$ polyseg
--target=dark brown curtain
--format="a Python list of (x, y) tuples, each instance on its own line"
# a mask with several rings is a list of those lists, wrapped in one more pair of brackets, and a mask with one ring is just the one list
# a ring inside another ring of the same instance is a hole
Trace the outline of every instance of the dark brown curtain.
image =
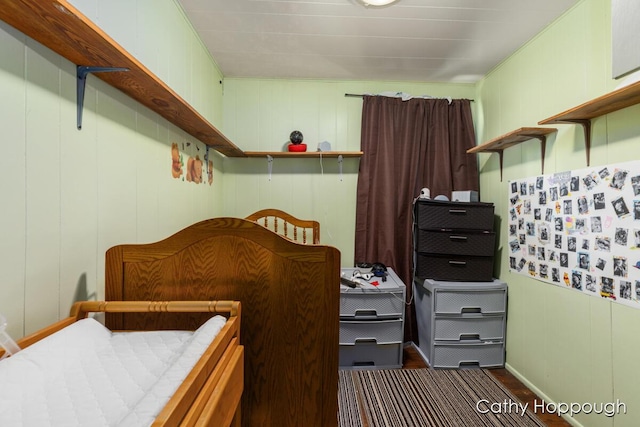
[[(357, 191), (355, 252), (355, 262), (381, 262), (393, 269), (407, 286), (407, 301), (412, 301), (413, 250), (412, 245), (412, 212), (413, 200), (418, 196), (422, 187), (430, 188), (432, 198), (442, 194), (450, 198), (453, 190), (478, 190), (479, 182), (476, 156), (465, 152), (475, 145), (475, 136), (469, 100), (426, 99), (416, 98), (405, 101), (400, 99), (380, 96), (364, 96), (363, 101), (361, 148), (364, 153), (360, 161)], [(413, 304), (405, 308), (405, 341), (417, 341), (415, 308)]]

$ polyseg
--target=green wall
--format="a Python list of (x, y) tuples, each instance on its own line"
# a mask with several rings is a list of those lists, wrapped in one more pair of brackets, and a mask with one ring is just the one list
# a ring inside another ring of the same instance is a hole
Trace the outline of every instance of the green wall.
[[(634, 363), (640, 349), (640, 311), (509, 272), (507, 234), (505, 230), (500, 236), (499, 277), (509, 283), (507, 350), (507, 367), (545, 398), (557, 402), (614, 402), (618, 399), (626, 404), (627, 413), (614, 416), (580, 414), (570, 421), (578, 426), (637, 426), (640, 422), (640, 385)], [(622, 82), (611, 79), (611, 6), (609, 0), (583, 0), (490, 73), (478, 84), (476, 97), (480, 100), (477, 112), (478, 139), (480, 143), (522, 127), (537, 126), (538, 122), (615, 89)], [(532, 140), (504, 151), (504, 176), (501, 183), (498, 154), (480, 154), (482, 200), (494, 203), (504, 231), (508, 212), (508, 181), (541, 174), (541, 155), (538, 140)], [(640, 107), (632, 107), (593, 120), (591, 167), (640, 158), (640, 124), (637, 119)], [(581, 126), (557, 125), (558, 132), (548, 140), (545, 161), (545, 174), (587, 167), (583, 132)]]

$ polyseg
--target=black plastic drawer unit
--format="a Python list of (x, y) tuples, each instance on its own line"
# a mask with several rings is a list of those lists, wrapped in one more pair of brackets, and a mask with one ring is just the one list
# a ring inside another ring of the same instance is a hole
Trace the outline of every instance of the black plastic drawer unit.
[(416, 248), (417, 252), (438, 254), (451, 254), (477, 256), (493, 256), (495, 245), (495, 233), (489, 231), (467, 232), (463, 232), (451, 230), (430, 230), (416, 229)]
[(485, 282), (493, 280), (493, 265), (494, 258), (491, 256), (466, 256), (416, 253), (416, 259), (415, 278), (424, 279), (430, 278), (436, 280), (451, 281)]
[(415, 218), (418, 228), (423, 229), (459, 229), (482, 230), (493, 230), (494, 218), (494, 206), (490, 203), (458, 202), (448, 202), (428, 200), (417, 200), (415, 206)]
[(414, 249), (414, 277), (423, 280), (429, 278), (434, 280), (481, 282), (493, 280), (493, 269), (496, 237), (493, 230), (494, 218), (494, 207), (492, 203), (435, 201), (418, 199), (414, 205), (414, 225), (413, 229)]

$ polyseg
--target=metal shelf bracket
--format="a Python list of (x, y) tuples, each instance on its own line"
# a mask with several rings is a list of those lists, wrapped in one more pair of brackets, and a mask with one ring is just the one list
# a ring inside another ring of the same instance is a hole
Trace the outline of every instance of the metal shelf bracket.
[(82, 118), (86, 78), (88, 74), (98, 72), (105, 72), (128, 71), (130, 70), (128, 68), (118, 67), (106, 67), (84, 66), (77, 66), (77, 129), (81, 131), (82, 125)]

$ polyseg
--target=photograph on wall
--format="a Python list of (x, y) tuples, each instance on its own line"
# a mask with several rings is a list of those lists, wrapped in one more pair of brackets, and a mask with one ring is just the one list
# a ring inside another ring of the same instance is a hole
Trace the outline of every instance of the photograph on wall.
[(520, 179), (509, 182), (508, 246), (510, 271), (542, 281), (627, 305), (640, 308), (640, 161), (629, 162)]

